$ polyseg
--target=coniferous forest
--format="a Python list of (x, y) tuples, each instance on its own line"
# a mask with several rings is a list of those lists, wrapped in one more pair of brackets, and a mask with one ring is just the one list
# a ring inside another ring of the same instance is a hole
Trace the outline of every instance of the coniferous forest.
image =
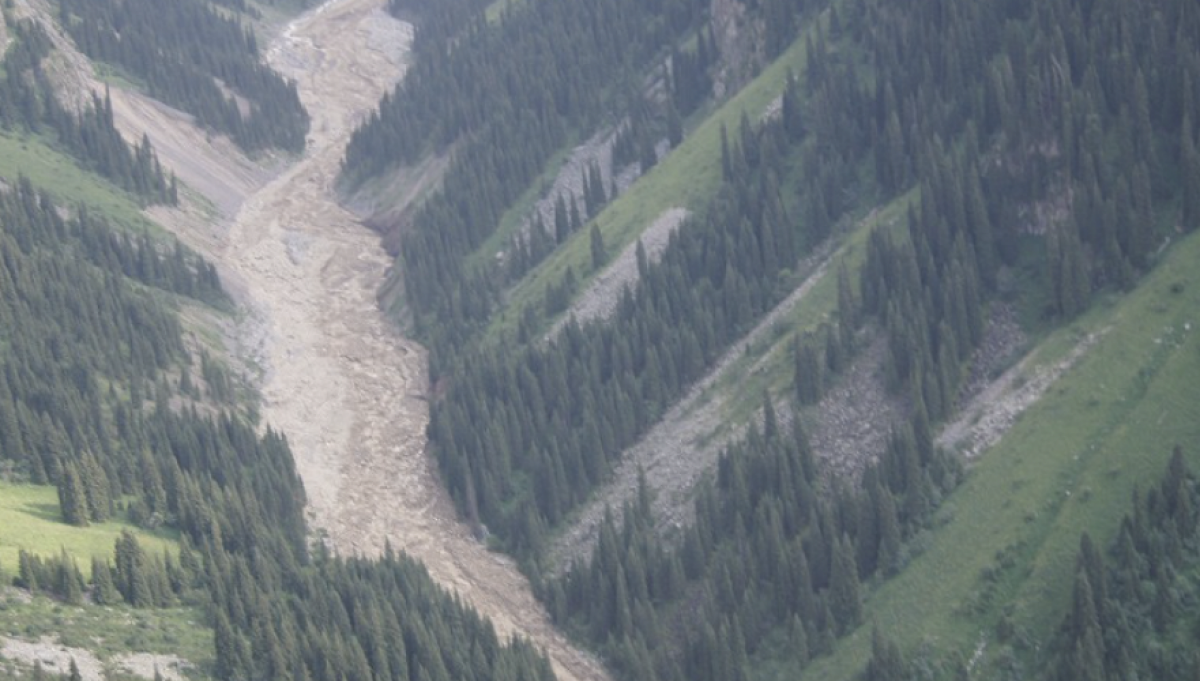
[[(134, 225), (115, 224), (85, 204), (64, 205), (26, 177), (0, 184), (0, 474), (7, 483), (56, 486), (62, 522), (83, 527), (116, 519), (141, 528), (179, 533), (179, 549), (158, 555), (144, 548), (130, 531), (120, 535), (109, 558), (81, 565), (70, 555), (42, 556), (22, 551), (16, 571), (4, 573), (16, 586), (69, 604), (124, 605), (138, 610), (190, 606), (214, 633), (215, 668), (202, 670), (219, 679), (553, 679), (547, 660), (523, 640), (500, 638), (490, 624), (433, 583), (423, 566), (394, 551), (375, 561), (335, 557), (311, 542), (303, 514), (305, 497), (285, 436), (255, 423), (244, 392), (223, 359), (189, 342), (180, 310), (198, 307), (227, 311), (231, 305), (213, 265), (178, 243)], [(0, 90), (0, 123), (13, 134), (38, 135), (91, 171), (147, 202), (174, 202), (175, 181), (165, 179), (148, 141), (132, 148), (116, 133), (108, 100), (99, 99), (77, 116), (61, 106), (40, 65), (52, 47), (39, 25), (12, 21)], [(249, 145), (288, 145), (303, 138), (303, 126), (290, 128), (285, 117), (229, 131)], [(241, 47), (225, 56), (260, 70), (250, 34), (225, 23)], [(115, 2), (110, 20), (129, 10), (140, 19), (175, 16), (155, 5), (154, 12)], [(101, 11), (96, 3), (83, 3), (78, 12)], [(240, 83), (252, 92), (270, 91), (250, 82)]]

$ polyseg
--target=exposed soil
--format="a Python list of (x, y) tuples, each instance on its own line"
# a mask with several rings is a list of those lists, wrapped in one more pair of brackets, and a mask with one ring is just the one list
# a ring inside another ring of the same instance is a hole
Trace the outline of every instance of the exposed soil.
[[(614, 167), (613, 152), (618, 132), (627, 122), (623, 121), (612, 128), (603, 129), (572, 150), (560, 167), (553, 181), (541, 193), (541, 198), (537, 200), (522, 224), (519, 232), (523, 238), (527, 238), (537, 216), (541, 219), (549, 234), (553, 236), (556, 202), (560, 196), (568, 207), (573, 196), (582, 217), (586, 220), (596, 216), (589, 210), (585, 198), (583, 175), (594, 165), (598, 167), (606, 194), (611, 194), (614, 184), (619, 195), (632, 185), (641, 174), (640, 164), (635, 163), (619, 168)], [(502, 257), (506, 254), (502, 251), (496, 255)], [(610, 202), (615, 197), (609, 196)]]
[[(36, 641), (30, 641), (7, 637), (0, 637), (0, 658), (16, 662), (22, 666), (31, 669), (39, 662), (45, 672), (55, 675), (66, 675), (73, 659), (84, 681), (104, 681), (106, 677), (104, 670), (105, 664), (89, 650), (61, 645), (57, 638), (43, 637)], [(111, 662), (112, 667), (125, 673), (148, 679), (154, 679), (156, 671), (167, 681), (185, 681), (183, 671), (191, 666), (188, 662), (174, 655), (160, 655), (148, 653), (131, 653), (116, 657)]]
[(129, 673), (145, 678), (154, 679), (156, 672), (168, 681), (185, 681), (184, 671), (192, 666), (188, 662), (174, 655), (162, 655), (145, 653), (118, 656), (114, 662), (116, 667)]

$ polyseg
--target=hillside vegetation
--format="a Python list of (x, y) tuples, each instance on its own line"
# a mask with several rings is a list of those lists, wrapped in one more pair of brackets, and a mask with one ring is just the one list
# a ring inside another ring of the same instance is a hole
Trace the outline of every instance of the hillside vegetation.
[[(815, 675), (854, 676), (893, 673), (898, 655), (935, 677), (953, 675), (986, 636), (975, 665), (1040, 670), (1069, 598), (1073, 549), (1084, 529), (1107, 541), (1122, 510), (1132, 484), (1155, 480), (1176, 443), (1186, 445), (1188, 415), (1164, 403), (1196, 368), (1196, 358), (1183, 351), (1169, 379), (1157, 373), (1167, 354), (1139, 363), (1130, 350), (1104, 364), (1121, 408), (1104, 412), (1103, 402), (1054, 406), (1124, 334), (1142, 334), (1149, 348), (1166, 348), (1164, 330), (1137, 309), (1187, 310), (1185, 282), (1157, 305), (1145, 297), (1192, 247), (1179, 239), (1200, 221), (1195, 85), (1200, 66), (1200, 15), (1191, 3), (1162, 0), (1136, 11), (1120, 2), (846, 2), (710, 4), (667, 49), (692, 54), (705, 85), (699, 102), (685, 95), (687, 77), (632, 92), (633, 106), (574, 110), (533, 106), (547, 130), (561, 124), (576, 135), (546, 136), (502, 191), (455, 182), (456, 172), (490, 183), (502, 166), (479, 160), (529, 139), (513, 133), (497, 140), (445, 114), (389, 162), (414, 163), (436, 145), (463, 144), (444, 186), (401, 231), (399, 269), (417, 333), (436, 348), (431, 368), (444, 388), (431, 410), (430, 440), (461, 513), (542, 578), (547, 544), (606, 481), (624, 452), (799, 284), (805, 258), (837, 244), (833, 275), (776, 322), (776, 331), (714, 389), (727, 397), (725, 433), (753, 423), (695, 492), (695, 525), (658, 542), (648, 487), (605, 522), (591, 559), (541, 586), (548, 606), (563, 625), (598, 649), (621, 675), (638, 679), (792, 677), (812, 663)], [(994, 310), (1012, 309), (1042, 347), (1023, 370), (1083, 354), (1079, 364), (964, 478), (962, 458), (933, 446), (938, 429), (955, 417), (976, 364)], [(489, 259), (472, 254), (526, 197), (555, 154), (603, 124), (670, 138), (671, 154), (640, 159), (644, 176), (619, 198), (584, 175), (584, 203), (557, 209), (554, 227), (533, 218), (528, 250)], [(868, 348), (883, 348), (876, 385), (903, 405), (881, 452), (864, 452), (847, 480), (817, 472), (801, 426)], [(611, 258), (672, 205), (692, 211), (657, 263), (643, 258), (612, 319), (566, 326), (550, 341), (543, 332)], [(1077, 495), (1115, 512), (1082, 513), (1063, 529), (1047, 486), (1059, 483), (1057, 470), (1093, 451), (1143, 451), (1136, 465), (1112, 467)], [(517, 68), (532, 81), (538, 69), (488, 46), (536, 20), (530, 3), (510, 3), (464, 20), (491, 69)], [(398, 92), (360, 132), (365, 150), (446, 102), (417, 89)], [(729, 68), (765, 54), (772, 64), (728, 101), (709, 96)], [(1012, 450), (1046, 468), (994, 485), (989, 473)], [(1012, 513), (1039, 532), (1037, 540), (971, 547), (1007, 533)], [(350, 183), (383, 170), (351, 152), (344, 173)], [(506, 121), (505, 107), (538, 100), (493, 92), (502, 104), (480, 129)], [(1053, 419), (1057, 435), (1031, 442), (1023, 433), (1036, 419)], [(632, 82), (650, 83), (668, 67), (634, 61)], [(942, 598), (939, 589), (967, 583), (978, 594)], [(987, 619), (975, 628), (933, 612)], [(1093, 419), (1104, 428), (1069, 430), (1076, 419)], [(551, 75), (537, 97), (557, 92)], [(907, 599), (890, 611), (889, 593)], [(1154, 426), (1140, 417), (1158, 407)], [(890, 217), (863, 221), (875, 209)]]
[(110, 520), (82, 527), (63, 523), (57, 491), (50, 486), (16, 485), (0, 482), (0, 569), (11, 576), (18, 573), (20, 551), (44, 557), (54, 557), (66, 547), (75, 558), (87, 564), (94, 558), (105, 559), (110, 558), (115, 543), (123, 531), (132, 531), (146, 550), (155, 555), (178, 551), (177, 538), (170, 533), (143, 530), (130, 523)]

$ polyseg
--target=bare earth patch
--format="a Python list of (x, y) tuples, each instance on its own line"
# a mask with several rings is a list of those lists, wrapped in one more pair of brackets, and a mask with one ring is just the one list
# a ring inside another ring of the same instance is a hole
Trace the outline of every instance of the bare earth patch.
[(116, 667), (130, 673), (144, 678), (155, 679), (156, 672), (168, 681), (184, 681), (186, 677), (183, 671), (192, 666), (187, 661), (173, 655), (159, 655), (147, 653), (121, 655), (114, 660)]
[[(115, 125), (130, 142), (139, 143), (144, 135), (149, 137), (161, 161), (177, 175), (179, 179), (202, 194), (225, 214), (233, 214), (247, 194), (266, 180), (271, 173), (267, 168), (278, 165), (278, 160), (270, 158), (258, 163), (249, 159), (226, 137), (209, 133), (195, 125), (192, 116), (127, 88), (113, 86), (106, 89), (111, 94)], [(96, 79), (91, 61), (78, 50), (53, 19), (54, 8), (45, 0), (17, 0), (18, 15), (36, 19), (47, 30), (55, 49), (47, 61), (46, 70), (55, 86), (59, 99), (69, 106), (77, 109), (91, 102), (93, 96), (104, 96), (106, 84)]]
[(617, 128), (601, 130), (572, 150), (560, 168), (554, 180), (535, 204), (533, 210), (520, 231), (526, 236), (535, 216), (540, 215), (543, 222), (549, 229), (553, 230), (556, 202), (560, 195), (568, 206), (573, 196), (580, 211), (585, 217), (593, 217), (586, 206), (583, 176), (593, 164), (599, 167), (602, 181), (606, 193), (611, 193), (614, 182), (619, 192), (625, 191), (640, 175), (640, 167), (635, 163), (620, 169), (614, 167), (613, 152), (619, 126)]
[(808, 430), (814, 453), (823, 463), (828, 473), (846, 480), (857, 480), (867, 465), (883, 454), (893, 428), (906, 418), (909, 410), (903, 398), (888, 394), (882, 378), (884, 367), (886, 341), (880, 333), (853, 361), (830, 391), (817, 403), (815, 423)]
[(54, 639), (47, 637), (43, 637), (37, 641), (30, 641), (0, 636), (0, 657), (17, 662), (28, 669), (40, 662), (44, 671), (56, 675), (66, 675), (73, 659), (84, 681), (104, 681), (103, 665), (97, 657), (88, 650), (63, 646)]
[(1063, 359), (1050, 365), (1033, 367), (1028, 356), (981, 391), (960, 410), (958, 417), (943, 430), (936, 441), (939, 446), (959, 449), (968, 460), (977, 457), (985, 452), (1009, 430), (1023, 411), (1036, 402), (1055, 381), (1078, 361), (1105, 334), (1106, 329), (1086, 335)]

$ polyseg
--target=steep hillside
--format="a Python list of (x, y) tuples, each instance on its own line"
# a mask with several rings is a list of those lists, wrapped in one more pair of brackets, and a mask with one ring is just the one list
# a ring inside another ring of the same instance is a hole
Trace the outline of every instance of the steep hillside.
[[(537, 98), (499, 96), (491, 117), (460, 112), (437, 119), (434, 146), (414, 142), (392, 157), (411, 164), (433, 152), (456, 149), (442, 188), (399, 225), (398, 273), (417, 335), (436, 348), (430, 364), (437, 382), (428, 435), (460, 513), (499, 546), (521, 558), (558, 622), (599, 650), (620, 675), (635, 678), (793, 677), (813, 658), (816, 671), (846, 678), (864, 669), (876, 593), (951, 560), (918, 565), (979, 491), (992, 454), (1017, 445), (1024, 425), (1053, 409), (1055, 392), (1086, 370), (1113, 332), (1090, 329), (1064, 346), (1063, 327), (1083, 324), (1111, 301), (1136, 300), (1196, 223), (1200, 181), (1194, 114), (1198, 14), (1189, 3), (1162, 1), (1140, 14), (1116, 2), (986, 3), (950, 8), (937, 1), (710, 4), (670, 43), (671, 60), (634, 63), (632, 107), (592, 105), (593, 121), (567, 107), (531, 106)], [(478, 37), (489, 68), (537, 82), (539, 70), (487, 47), (504, 36), (533, 41), (531, 3), (497, 3), (480, 16), (466, 4), (458, 28)], [(1068, 601), (1070, 560), (1018, 632), (1042, 628), (995, 657), (981, 647), (979, 665), (1010, 657), (1032, 665)], [(397, 92), (359, 132), (365, 148), (428, 114), (448, 103), (416, 89)], [(913, 626), (894, 636), (881, 621), (875, 657), (893, 637), (908, 658), (951, 674), (954, 656), (975, 650), (912, 640)], [(546, 131), (568, 126), (566, 135), (492, 137), (517, 103), (529, 104)], [(1149, 437), (1123, 414), (1108, 414), (1109, 428), (1082, 437), (1106, 448)], [(360, 152), (348, 154), (344, 176), (351, 184), (381, 171)], [(1022, 596), (988, 592), (985, 610), (1020, 606)], [(641, 174), (629, 187), (608, 187), (630, 161)], [(434, 42), (453, 46), (462, 34), (441, 24)], [(1012, 562), (1005, 554), (987, 578), (1005, 582)], [(670, 234), (664, 248), (637, 244), (650, 232)], [(504, 173), (521, 143), (521, 172)], [(976, 580), (966, 566), (953, 578)]]

